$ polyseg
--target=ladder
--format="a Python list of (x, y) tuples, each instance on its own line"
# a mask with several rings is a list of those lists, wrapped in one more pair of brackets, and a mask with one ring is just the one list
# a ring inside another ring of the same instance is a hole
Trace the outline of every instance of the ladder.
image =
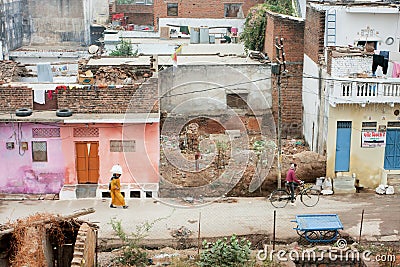
[(336, 44), (336, 11), (335, 9), (331, 9), (327, 11), (326, 27), (326, 46), (335, 46)]

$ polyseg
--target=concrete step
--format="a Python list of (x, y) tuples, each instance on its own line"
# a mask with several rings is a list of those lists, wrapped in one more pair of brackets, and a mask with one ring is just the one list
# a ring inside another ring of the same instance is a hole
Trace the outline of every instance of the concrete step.
[(333, 190), (335, 194), (348, 193), (354, 193), (356, 192), (355, 183), (355, 178), (354, 178), (351, 176), (338, 176), (333, 179)]

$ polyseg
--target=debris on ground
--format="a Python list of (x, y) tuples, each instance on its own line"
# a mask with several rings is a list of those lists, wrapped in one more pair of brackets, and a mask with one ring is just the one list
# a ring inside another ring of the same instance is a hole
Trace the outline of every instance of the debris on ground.
[(171, 235), (176, 238), (180, 238), (184, 237), (185, 238), (189, 237), (192, 233), (192, 231), (186, 227), (185, 226), (181, 226), (181, 227), (177, 229), (172, 231)]

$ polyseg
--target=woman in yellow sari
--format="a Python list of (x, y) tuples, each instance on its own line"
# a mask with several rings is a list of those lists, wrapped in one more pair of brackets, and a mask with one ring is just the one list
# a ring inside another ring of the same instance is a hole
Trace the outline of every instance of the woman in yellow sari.
[(120, 181), (119, 177), (120, 177), (122, 173), (122, 169), (120, 165), (114, 165), (110, 171), (114, 174), (113, 175), (111, 179), (110, 185), (111, 203), (110, 208), (116, 208), (117, 206), (121, 206), (125, 209), (129, 207), (125, 204), (125, 201), (123, 195), (122, 195), (120, 190), (121, 186), (120, 185)]

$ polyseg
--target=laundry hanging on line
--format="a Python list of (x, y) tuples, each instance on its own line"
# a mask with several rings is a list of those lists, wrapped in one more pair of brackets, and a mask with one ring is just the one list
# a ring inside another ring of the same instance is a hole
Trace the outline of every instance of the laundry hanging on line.
[(382, 68), (382, 72), (385, 76), (387, 74), (389, 58), (389, 51), (381, 51), (380, 50), (379, 55), (375, 53), (373, 56), (372, 71), (372, 75), (375, 76), (376, 76), (376, 71), (378, 66), (381, 66)]
[(400, 63), (398, 62), (393, 62), (392, 77), (395, 78), (400, 78)]

